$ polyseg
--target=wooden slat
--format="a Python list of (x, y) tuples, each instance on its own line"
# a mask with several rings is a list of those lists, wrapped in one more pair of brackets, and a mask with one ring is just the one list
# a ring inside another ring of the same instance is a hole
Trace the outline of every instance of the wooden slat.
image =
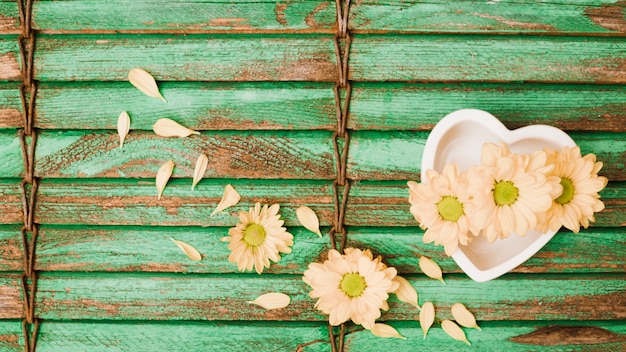
[[(328, 319), (314, 308), (314, 300), (308, 296), (309, 288), (299, 275), (292, 276), (247, 274), (243, 275), (227, 275), (161, 274), (157, 276), (142, 274), (120, 274), (40, 273), (36, 301), (36, 315), (44, 319), (103, 319), (122, 320), (129, 319), (180, 320), (257, 320), (322, 321)], [(436, 301), (442, 318), (451, 317), (449, 307), (460, 299), (473, 310), (478, 320), (597, 320), (626, 318), (626, 306), (618, 304), (626, 292), (623, 283), (623, 275), (572, 276), (512, 275), (486, 283), (477, 283), (465, 277), (446, 276), (446, 285), (422, 276), (408, 278), (420, 293), (420, 302)], [(291, 297), (291, 304), (284, 309), (271, 311), (246, 303), (267, 292), (283, 292)], [(381, 320), (415, 320), (418, 314), (417, 309), (394, 298), (390, 302), (390, 310), (382, 315)]]
[(20, 139), (16, 131), (7, 130), (0, 132), (0, 178), (5, 177), (9, 178), (12, 177), (22, 177), (24, 169), (24, 164)]
[[(234, 226), (238, 221), (237, 215), (239, 210), (246, 211), (257, 202), (265, 204), (280, 204), (282, 217), (286, 226), (298, 226), (295, 210), (298, 206), (306, 204), (315, 209), (323, 226), (328, 226), (333, 220), (332, 182), (308, 180), (302, 181), (280, 180), (202, 180), (192, 193), (190, 189), (191, 179), (170, 180), (159, 202), (156, 198), (157, 193), (153, 181), (131, 180), (116, 181), (100, 179), (62, 182), (43, 179), (40, 183), (36, 201), (35, 222), (45, 224), (128, 225), (192, 226)], [(225, 185), (230, 183), (241, 194), (242, 200), (238, 205), (214, 216), (210, 216), (222, 197)]]
[(515, 352), (538, 351), (560, 351), (611, 352), (623, 350), (626, 346), (626, 326), (619, 322), (556, 322), (552, 323), (540, 322), (481, 322), (482, 332), (475, 329), (463, 329), (472, 346), (467, 346), (463, 342), (452, 340), (441, 328), (439, 324), (434, 324), (433, 328), (429, 330), (426, 340), (423, 340), (423, 333), (417, 321), (411, 322), (392, 321), (387, 323), (398, 330), (408, 340), (392, 339), (382, 339), (375, 336), (366, 330), (356, 331), (346, 335), (345, 352), (371, 351), (401, 351), (414, 349), (418, 345), (420, 349), (437, 350), (476, 351), (493, 351), (497, 350)]
[(568, 131), (601, 131), (626, 132), (626, 87), (618, 85), (488, 84), (485, 83), (452, 84), (354, 83), (350, 103), (349, 128), (360, 130), (430, 130), (444, 116), (456, 110), (470, 107), (485, 110), (497, 117), (510, 129), (518, 128), (530, 124), (546, 124)]
[(23, 246), (19, 226), (2, 226), (0, 229), (0, 271), (23, 271), (22, 259), (23, 257)]
[(4, 320), (0, 322), (0, 350), (7, 352), (20, 352), (24, 351), (23, 341), (23, 337), (22, 322), (15, 320)]
[(75, 31), (89, 33), (93, 32), (144, 31), (192, 32), (211, 31), (221, 32), (242, 31), (248, 32), (265, 31), (281, 31), (332, 32), (336, 21), (335, 3), (330, 1), (309, 0), (292, 2), (258, 1), (249, 0), (227, 1), (211, 1), (201, 0), (178, 2), (159, 0), (143, 0), (130, 3), (120, 0), (109, 1), (105, 4), (101, 2), (89, 0), (77, 1), (39, 1), (33, 4), (33, 20), (35, 28), (49, 32), (62, 32)]
[[(174, 118), (184, 125), (197, 130), (250, 130), (269, 129), (334, 130), (336, 126), (336, 109), (332, 83), (299, 83), (295, 82), (245, 83), (164, 82), (160, 84), (160, 91), (169, 102), (164, 104), (146, 96), (127, 82), (91, 82), (78, 84), (40, 84), (38, 88), (36, 126), (45, 129), (116, 129), (117, 117), (121, 111), (127, 111), (131, 117), (131, 128), (136, 129), (151, 130), (153, 122), (160, 118)], [(2, 110), (0, 110), (0, 127), (2, 123)]]
[(578, 33), (626, 33), (625, 8), (624, 3), (611, 0), (600, 0), (580, 2), (564, 1), (539, 3), (529, 0), (511, 2), (467, 1), (433, 1), (425, 2), (414, 0), (364, 0), (351, 5), (349, 22), (351, 30), (358, 31), (428, 32), (494, 32), (567, 34)]
[[(50, 271), (181, 272), (210, 273), (237, 273), (237, 267), (228, 261), (229, 250), (226, 243), (220, 242), (220, 238), (227, 235), (228, 227), (190, 228), (49, 227), (44, 225), (39, 229), (36, 270)], [(555, 237), (538, 253), (519, 267), (512, 272), (539, 273), (568, 273), (623, 272), (626, 265), (626, 258), (622, 244), (626, 236), (625, 228), (589, 229), (576, 234), (564, 231)], [(350, 228), (348, 246), (359, 248), (372, 248), (402, 274), (419, 273), (418, 260), (420, 256), (425, 255), (437, 261), (446, 273), (461, 273), (453, 260), (445, 255), (441, 247), (422, 243), (423, 232), (416, 227), (396, 228)], [(307, 230), (292, 227), (288, 229), (294, 236), (293, 254), (286, 255), (277, 263), (272, 265), (267, 273), (297, 274), (305, 271), (309, 263), (319, 260), (330, 247), (326, 233), (322, 239)], [(170, 236), (193, 245), (205, 256), (201, 262), (190, 261), (170, 240)], [(15, 271), (21, 266), (19, 250), (6, 259)], [(12, 240), (19, 238), (15, 232), (10, 232)], [(19, 249), (19, 241), (15, 246)]]
[(37, 344), (37, 350), (47, 352), (82, 351), (164, 351), (240, 351), (244, 352), (273, 351), (331, 352), (326, 324), (300, 322), (296, 323), (250, 322), (243, 323), (231, 322), (226, 323), (170, 322), (165, 323), (145, 322), (89, 322), (51, 321), (47, 320), (41, 326)]
[(35, 171), (36, 176), (47, 177), (96, 177), (119, 178), (124, 177), (153, 178), (161, 165), (171, 159), (177, 164), (172, 177), (192, 177), (197, 158), (202, 152), (209, 157), (209, 166), (204, 176), (214, 178), (273, 178), (292, 179), (296, 178), (327, 179), (335, 178), (332, 141), (332, 132), (328, 131), (225, 132), (205, 133), (200, 136), (194, 135), (187, 138), (166, 138), (157, 136), (152, 132), (131, 132), (125, 141), (123, 150), (119, 148), (119, 137), (116, 132), (92, 133), (87, 131), (43, 132), (39, 134), (37, 147)]
[[(623, 244), (626, 238), (626, 228), (594, 228), (583, 230), (578, 234), (574, 234), (567, 230), (562, 230), (536, 254), (527, 261), (511, 271), (517, 273), (600, 273), (607, 272), (624, 273), (626, 266), (626, 254), (623, 249)], [(436, 261), (445, 273), (458, 273), (462, 272), (452, 258), (445, 255), (442, 247), (423, 243), (423, 231), (418, 228), (416, 223), (414, 227), (398, 228), (349, 228), (348, 246), (358, 248), (370, 248), (383, 257), (386, 262), (397, 269), (402, 275), (421, 272), (418, 264), (420, 256), (426, 256)]]
[(2, 0), (0, 3), (0, 34), (16, 34), (20, 33), (20, 22), (19, 15), (18, 2), (10, 0)]
[(0, 129), (9, 128), (18, 128), (23, 127), (23, 120), (20, 96), (19, 85), (15, 84), (2, 84), (0, 87)]
[[(363, 179), (374, 180), (419, 180), (421, 159), (425, 143), (428, 136), (428, 131), (389, 131), (381, 132), (359, 131), (351, 134), (351, 141), (348, 158), (348, 177), (359, 180)], [(591, 153), (596, 154), (598, 160), (604, 163), (601, 174), (614, 181), (626, 180), (626, 135), (622, 133), (586, 133), (572, 132), (568, 133), (580, 147), (583, 155)]]
[(0, 81), (17, 81), (21, 80), (20, 61), (19, 56), (20, 58), (18, 43), (18, 37), (15, 35), (2, 35), (0, 38)]
[[(408, 188), (405, 182), (364, 182), (357, 182), (351, 187), (345, 217), (346, 224), (357, 226), (416, 226), (417, 223), (409, 211), (410, 205), (408, 201)], [(601, 198), (607, 207), (601, 212), (596, 214), (595, 227), (615, 227), (626, 226), (626, 184), (622, 182), (610, 182), (606, 189), (600, 193)]]
[[(190, 228), (171, 228), (157, 227), (153, 228), (81, 227), (58, 228), (42, 226), (39, 231), (39, 238), (37, 242), (37, 270), (50, 271), (107, 271), (124, 272), (128, 271), (157, 272), (234, 273), (238, 272), (237, 265), (228, 261), (229, 254), (228, 243), (220, 242), (221, 238), (228, 235), (228, 227)], [(330, 248), (327, 235), (320, 239), (316, 234), (302, 228), (288, 228), (289, 232), (295, 236), (292, 254), (282, 256), (281, 260), (264, 271), (268, 273), (284, 273), (293, 274), (302, 273), (310, 262), (317, 261), (319, 256)], [(172, 237), (194, 246), (204, 257), (202, 261), (196, 262), (192, 261), (170, 240)]]
[(23, 318), (24, 305), (21, 290), (21, 276), (17, 274), (0, 273), (0, 319), (16, 319)]
[(532, 37), (453, 35), (354, 35), (351, 43), (349, 79), (360, 81), (495, 81), (499, 82), (518, 81), (596, 83), (610, 83), (621, 84), (626, 83), (626, 42), (621, 38), (585, 37)]
[(20, 179), (0, 179), (0, 224), (22, 224), (24, 220), (23, 216), (22, 193), (20, 187)]
[(334, 41), (332, 36), (301, 35), (283, 36), (205, 36), (201, 35), (177, 36), (166, 36), (84, 35), (51, 36), (42, 35), (37, 37), (37, 47), (34, 60), (35, 78), (42, 81), (80, 81), (91, 80), (104, 81), (127, 80), (128, 71), (135, 67), (141, 67), (154, 75), (157, 80), (166, 81), (336, 81), (337, 74)]

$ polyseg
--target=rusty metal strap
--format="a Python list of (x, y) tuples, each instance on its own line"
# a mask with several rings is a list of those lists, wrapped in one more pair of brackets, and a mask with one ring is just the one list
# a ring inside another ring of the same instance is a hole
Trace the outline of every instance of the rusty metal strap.
[(336, 0), (337, 23), (338, 27), (338, 35), (343, 38), (345, 38), (348, 32), (348, 23), (350, 4), (350, 0)]
[(32, 19), (32, 0), (18, 0), (18, 7), (20, 23), (22, 24), (22, 34), (25, 38), (29, 37), (32, 31), (31, 27)]
[(22, 322), (22, 326), (24, 337), (24, 350), (27, 352), (35, 352), (36, 348), (37, 338), (40, 322), (37, 318), (31, 323), (27, 323), (26, 319)]

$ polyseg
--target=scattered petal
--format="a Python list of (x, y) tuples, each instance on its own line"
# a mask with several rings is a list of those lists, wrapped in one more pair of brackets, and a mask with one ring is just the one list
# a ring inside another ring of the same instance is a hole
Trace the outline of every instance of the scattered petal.
[(419, 267), (425, 274), (431, 278), (436, 279), (440, 281), (445, 285), (445, 281), (443, 279), (442, 275), (442, 271), (438, 264), (431, 259), (423, 256), (419, 260)]
[(229, 184), (225, 188), (223, 196), (221, 200), (216, 209), (212, 212), (211, 216), (213, 216), (217, 213), (237, 204), (240, 201), (241, 197), (237, 191)]
[(474, 328), (480, 330), (482, 329), (477, 325), (474, 315), (462, 304), (460, 303), (456, 303), (451, 306), (451, 311), (457, 323), (464, 327), (470, 328)]
[(469, 341), (468, 341), (464, 332), (457, 324), (452, 321), (448, 320), (443, 320), (441, 323), (443, 331), (454, 339), (457, 340), (464, 342), (469, 345), (471, 345)]
[(406, 340), (406, 337), (400, 335), (396, 329), (389, 325), (380, 323), (376, 323), (371, 329), (370, 332), (376, 336), (384, 338), (397, 338)]
[(175, 164), (171, 159), (169, 161), (162, 165), (158, 171), (156, 177), (156, 185), (158, 193), (158, 200), (160, 200), (167, 183), (172, 175), (173, 169)]
[(200, 132), (189, 129), (170, 119), (166, 118), (160, 118), (153, 126), (153, 130), (158, 136), (165, 137), (179, 137), (183, 138), (188, 136), (192, 134), (200, 135)]
[(198, 182), (203, 178), (204, 174), (206, 171), (208, 164), (208, 158), (203, 152), (198, 158), (195, 167), (193, 177), (193, 181), (191, 189), (193, 191)]
[(296, 210), (296, 214), (299, 221), (304, 227), (310, 231), (316, 233), (321, 239), (322, 235), (319, 228), (319, 220), (317, 216), (314, 211), (310, 208), (306, 206), (301, 206)]
[(176, 240), (173, 238), (171, 238), (174, 243), (191, 259), (197, 261), (198, 261), (202, 260), (202, 256), (195, 248), (188, 244), (184, 242)]
[(422, 305), (419, 316), (420, 325), (423, 331), (424, 335), (425, 340), (428, 332), (434, 321), (435, 315), (435, 310), (434, 306), (432, 302), (427, 302)]
[(131, 84), (148, 96), (160, 99), (164, 102), (166, 102), (165, 98), (160, 93), (156, 82), (152, 75), (144, 70), (140, 68), (134, 68), (128, 72), (128, 78)]
[(409, 283), (409, 281), (402, 277), (396, 276), (393, 280), (399, 283), (398, 289), (394, 292), (400, 301), (411, 304), (419, 309), (418, 298), (418, 294), (414, 287)]
[(119, 115), (117, 123), (117, 128), (120, 141), (120, 149), (124, 148), (123, 147), (124, 141), (129, 132), (130, 126), (130, 118), (127, 112), (125, 111), (124, 111)]
[(249, 301), (246, 303), (254, 304), (258, 305), (268, 310), (275, 309), (283, 308), (289, 305), (290, 301), (290, 297), (283, 293), (278, 293), (275, 292), (271, 293), (264, 294), (258, 297), (253, 301)]

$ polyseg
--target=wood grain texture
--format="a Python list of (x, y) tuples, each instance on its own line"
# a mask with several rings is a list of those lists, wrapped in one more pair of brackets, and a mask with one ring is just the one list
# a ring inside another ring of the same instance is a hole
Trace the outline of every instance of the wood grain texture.
[(21, 80), (21, 65), (19, 57), (18, 35), (0, 35), (0, 81), (17, 81)]
[(15, 320), (2, 320), (0, 323), (0, 350), (7, 352), (20, 352), (24, 351), (23, 342), (23, 336), (22, 325), (21, 321)]
[[(361, 131), (352, 133), (348, 158), (348, 177), (357, 180), (418, 180), (420, 175), (421, 156), (429, 133), (425, 131), (387, 131), (383, 132)], [(622, 133), (592, 133), (570, 132), (569, 134), (580, 148), (583, 155), (591, 153), (596, 154), (598, 160), (604, 163), (601, 174), (614, 181), (621, 181), (626, 180), (626, 136)], [(481, 150), (476, 150), (477, 156)]]
[(24, 311), (21, 289), (21, 276), (17, 274), (0, 273), (0, 319), (19, 319), (24, 317), (23, 311)]
[(0, 271), (23, 271), (22, 259), (23, 257), (23, 249), (20, 231), (21, 227), (19, 226), (3, 226), (0, 227)]
[(353, 85), (348, 122), (348, 127), (357, 130), (430, 130), (440, 119), (451, 112), (465, 108), (475, 108), (490, 112), (499, 119), (510, 129), (518, 128), (530, 124), (547, 124), (568, 131), (599, 131), (626, 132), (626, 89), (619, 85), (564, 85), (542, 84), (498, 84), (480, 83), (450, 84), (362, 83), (358, 82)]
[[(230, 253), (227, 243), (219, 241), (228, 234), (228, 227), (186, 228), (157, 227), (151, 228), (124, 227), (69, 227), (64, 228), (41, 226), (37, 243), (37, 270), (52, 271), (177, 272), (202, 273), (238, 273), (237, 265), (229, 262), (228, 257)], [(291, 228), (287, 230), (294, 235), (293, 253), (282, 256), (280, 261), (271, 265), (264, 273), (283, 273), (291, 274), (302, 273), (310, 262), (318, 261), (321, 255), (329, 249), (329, 241), (327, 235), (322, 238), (303, 228)], [(202, 261), (192, 261), (171, 241), (171, 237), (190, 244), (204, 256)], [(4, 262), (0, 261), (0, 269)]]
[[(40, 84), (38, 88), (36, 126), (45, 129), (115, 129), (117, 117), (121, 111), (127, 111), (131, 117), (132, 129), (151, 130), (153, 122), (160, 118), (174, 118), (183, 125), (196, 130), (282, 130), (335, 130), (337, 122), (333, 83), (312, 83), (284, 82), (260, 83), (196, 82), (163, 82), (159, 84), (160, 91), (167, 98), (167, 105), (146, 96), (127, 82), (89, 82), (74, 84)], [(2, 106), (0, 102), (0, 127), (2, 123)]]
[[(313, 307), (315, 301), (308, 296), (309, 288), (299, 275), (283, 276), (279, 275), (235, 274), (206, 275), (190, 274), (160, 274), (156, 276), (147, 274), (93, 273), (47, 273), (39, 275), (35, 314), (44, 319), (102, 319), (123, 320), (127, 319), (176, 320), (248, 320), (325, 321), (326, 317)], [(485, 283), (477, 283), (465, 277), (446, 276), (446, 285), (423, 276), (408, 278), (420, 294), (420, 302), (435, 301), (439, 310), (441, 319), (450, 318), (449, 307), (460, 300), (475, 313), (478, 320), (586, 320), (625, 319), (626, 307), (623, 303), (625, 291), (622, 274), (571, 277), (534, 275), (526, 276), (512, 275)], [(283, 310), (268, 310), (245, 303), (266, 292), (283, 292), (291, 297), (291, 304)], [(389, 312), (384, 313), (380, 320), (415, 320), (419, 312), (414, 307), (391, 298)]]
[(494, 32), (567, 34), (578, 33), (626, 33), (625, 5), (622, 1), (606, 0), (578, 2), (566, 1), (536, 3), (529, 0), (512, 2), (460, 1), (448, 1), (442, 0), (425, 2), (413, 0), (362, 0), (351, 6), (349, 23), (351, 30), (358, 31), (425, 32), (459, 32), (482, 33)]
[[(557, 322), (553, 323), (539, 322), (481, 322), (482, 331), (471, 329), (464, 329), (468, 339), (473, 346), (468, 346), (461, 342), (452, 340), (441, 328), (437, 322), (429, 332), (424, 342), (423, 333), (417, 321), (411, 322), (392, 321), (387, 324), (394, 326), (408, 340), (390, 339), (383, 339), (376, 337), (368, 331), (364, 330), (352, 332), (346, 336), (345, 351), (353, 352), (369, 350), (377, 350), (400, 351), (414, 349), (416, 345), (421, 349), (432, 350), (479, 351), (512, 351), (516, 352), (537, 351), (562, 351), (611, 352), (621, 350), (626, 346), (626, 330), (623, 324), (616, 322)], [(513, 340), (520, 335), (533, 333), (537, 331), (545, 331), (550, 328), (552, 333), (541, 336), (541, 343), (524, 343)], [(569, 336), (568, 332), (574, 330), (578, 332), (578, 336)], [(583, 332), (587, 332), (590, 336), (584, 336)]]
[[(408, 201), (408, 188), (405, 182), (372, 182), (364, 181), (353, 184), (350, 190), (345, 217), (345, 224), (356, 226), (416, 226), (417, 223), (409, 211), (410, 205)], [(596, 214), (596, 221), (593, 226), (600, 227), (615, 227), (626, 226), (626, 204), (624, 200), (626, 196), (626, 182), (612, 182), (599, 194), (606, 207), (602, 212)]]
[(22, 154), (22, 150), (19, 137), (17, 132), (8, 130), (4, 131), (0, 130), (0, 178), (21, 177), (24, 171), (24, 164)]
[(265, 351), (331, 352), (326, 325), (321, 323), (253, 322), (240, 323), (236, 322), (146, 322), (100, 322), (46, 321), (41, 327), (36, 350), (45, 352), (88, 351), (98, 352), (107, 351), (145, 351), (149, 350), (168, 351), (203, 351), (207, 350), (252, 352)]
[(154, 31), (189, 32), (212, 31), (222, 32), (243, 31), (249, 32), (264, 31), (284, 31), (333, 32), (336, 20), (335, 3), (330, 1), (307, 0), (294, 2), (288, 1), (255, 1), (249, 0), (227, 1), (214, 1), (200, 0), (180, 2), (174, 2), (162, 0), (145, 0), (128, 3), (121, 0), (110, 1), (106, 4), (91, 0), (71, 1), (73, 2), (39, 1), (33, 6), (33, 22), (35, 27), (46, 32), (62, 32), (75, 31), (88, 33), (106, 31), (113, 32), (136, 31)]
[(24, 122), (23, 120), (20, 96), (19, 85), (12, 83), (0, 84), (0, 130), (3, 129), (10, 128), (10, 129), (23, 127)]
[(358, 81), (480, 81), (508, 82), (512, 81), (545, 82), (605, 83), (622, 84), (626, 82), (626, 42), (621, 38), (587, 37), (531, 37), (452, 35), (354, 35), (351, 46), (349, 78)]
[(333, 37), (329, 35), (293, 35), (288, 37), (243, 35), (221, 36), (190, 35), (185, 37), (160, 35), (150, 36), (108, 35), (74, 35), (60, 36), (40, 35), (37, 39), (34, 63), (36, 79), (43, 81), (104, 81), (127, 80), (128, 71), (135, 67), (140, 67), (151, 73), (159, 81), (336, 81), (337, 74), (335, 52)]
[(35, 175), (45, 177), (96, 177), (119, 178), (123, 177), (144, 178), (154, 178), (160, 166), (170, 159), (174, 161), (176, 166), (173, 177), (192, 177), (196, 160), (202, 152), (209, 157), (209, 166), (204, 177), (217, 178), (233, 178), (294, 179), (298, 178), (321, 179), (335, 179), (335, 166), (332, 142), (332, 131), (218, 132), (183, 138), (162, 138), (151, 132), (137, 132), (132, 129), (125, 141), (123, 150), (119, 148), (119, 137), (115, 132), (95, 133), (84, 131), (41, 132), (38, 138), (38, 150), (36, 154)]
[(20, 21), (19, 16), (18, 1), (4, 0), (0, 2), (0, 34), (18, 34), (20, 31)]
[(24, 220), (23, 217), (22, 194), (20, 187), (21, 180), (17, 179), (0, 179), (0, 224), (23, 224)]
[[(316, 180), (202, 180), (191, 193), (191, 179), (170, 180), (160, 201), (156, 200), (157, 192), (153, 181), (128, 179), (119, 181), (102, 179), (57, 181), (44, 179), (39, 185), (35, 215), (35, 221), (44, 224), (127, 225), (191, 226), (234, 226), (238, 221), (237, 215), (239, 211), (246, 211), (257, 202), (264, 204), (280, 204), (282, 217), (286, 226), (298, 226), (295, 210), (298, 206), (306, 204), (315, 210), (323, 226), (328, 226), (333, 220), (332, 182)], [(209, 216), (217, 206), (227, 184), (231, 184), (242, 195), (242, 200), (238, 205), (212, 217)]]

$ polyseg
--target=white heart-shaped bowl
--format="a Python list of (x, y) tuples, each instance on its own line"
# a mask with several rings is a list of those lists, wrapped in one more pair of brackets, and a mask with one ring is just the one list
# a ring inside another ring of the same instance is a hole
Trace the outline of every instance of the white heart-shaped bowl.
[[(480, 160), (482, 145), (487, 142), (497, 143), (504, 142), (515, 153), (530, 153), (548, 147), (558, 150), (566, 146), (574, 147), (575, 143), (568, 134), (557, 128), (545, 125), (532, 125), (513, 130), (509, 130), (494, 116), (484, 111), (475, 109), (462, 109), (454, 112), (444, 117), (433, 129), (426, 141), (421, 162), (421, 178), (425, 181), (425, 170), (433, 169), (440, 173), (447, 163), (456, 163), (462, 172), (471, 166), (480, 164)], [(524, 237), (514, 234), (505, 239), (499, 239), (490, 244), (483, 236), (474, 239), (466, 246), (460, 245), (452, 257), (459, 266), (469, 277), (478, 282), (484, 282), (498, 277), (513, 269), (527, 260), (542, 248), (554, 236), (555, 232), (542, 233), (538, 231), (529, 231)]]

